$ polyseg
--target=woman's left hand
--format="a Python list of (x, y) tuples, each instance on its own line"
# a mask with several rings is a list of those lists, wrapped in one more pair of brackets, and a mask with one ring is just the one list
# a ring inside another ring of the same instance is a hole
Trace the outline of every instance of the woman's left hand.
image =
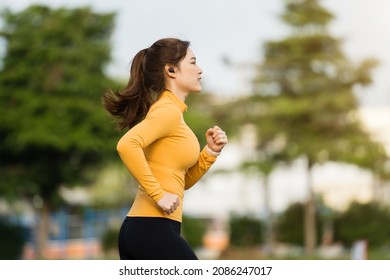
[(217, 126), (212, 127), (214, 128), (209, 128), (206, 132), (206, 139), (208, 148), (212, 151), (216, 153), (222, 152), (221, 151), (228, 142), (228, 139), (225, 132), (220, 128)]

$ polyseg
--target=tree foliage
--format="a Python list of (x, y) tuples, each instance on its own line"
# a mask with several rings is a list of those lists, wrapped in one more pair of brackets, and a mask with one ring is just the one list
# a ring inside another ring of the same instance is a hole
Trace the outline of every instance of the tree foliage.
[(102, 109), (100, 99), (102, 92), (114, 83), (104, 75), (104, 68), (110, 58), (109, 38), (113, 27), (113, 14), (101, 15), (93, 13), (88, 7), (74, 10), (60, 9), (54, 10), (41, 6), (32, 6), (19, 13), (3, 12), (4, 25), (3, 32), (7, 46), (0, 77), (0, 91), (2, 118), (0, 125), (1, 141), (0, 149), (2, 178), (1, 185), (2, 192), (17, 190), (26, 195), (36, 194), (49, 200), (54, 196), (60, 184), (72, 182), (79, 179), (85, 169), (100, 159), (104, 153), (113, 148), (113, 133), (108, 119)]
[(85, 171), (96, 166), (106, 156), (114, 152), (116, 138), (110, 122), (102, 108), (100, 100), (103, 91), (114, 86), (114, 82), (106, 76), (104, 70), (110, 59), (110, 38), (113, 28), (114, 14), (96, 14), (89, 8), (67, 9), (63, 8), (53, 9), (38, 5), (34, 5), (20, 12), (3, 11), (2, 16), (4, 23), (0, 34), (6, 41), (6, 49), (0, 73), (0, 106), (2, 114), (0, 125), (0, 174), (2, 179), (0, 183), (0, 192), (9, 197), (21, 196), (30, 197), (39, 197), (43, 201), (42, 210), (46, 213), (41, 215), (43, 219), (59, 200), (58, 190), (61, 185), (73, 185), (85, 178)]
[(264, 141), (274, 141), (276, 137), (283, 137), (285, 145), (283, 150), (288, 158), (295, 158), (299, 156), (307, 157), (311, 165), (328, 161), (334, 161), (351, 163), (380, 172), (386, 157), (383, 145), (375, 142), (363, 129), (357, 116), (358, 102), (353, 92), (356, 85), (364, 86), (371, 83), (370, 71), (377, 63), (372, 59), (368, 59), (360, 63), (351, 62), (344, 54), (340, 46), (342, 40), (332, 37), (327, 31), (327, 25), (334, 16), (320, 5), (318, 0), (289, 0), (286, 4), (282, 19), (292, 27), (292, 34), (281, 40), (267, 42), (264, 47), (264, 60), (259, 67), (259, 73), (254, 82), (255, 95), (261, 96), (257, 100), (262, 106), (258, 124), (260, 137)]

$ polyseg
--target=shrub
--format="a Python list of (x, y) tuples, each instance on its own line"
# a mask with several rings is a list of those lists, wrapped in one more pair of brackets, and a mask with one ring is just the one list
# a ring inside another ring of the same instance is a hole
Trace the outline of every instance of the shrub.
[(370, 203), (362, 204), (355, 202), (350, 205), (350, 207), (344, 212), (339, 214), (336, 218), (334, 224), (334, 234), (335, 240), (342, 241), (347, 246), (351, 246), (353, 242), (359, 239), (363, 239), (367, 240), (370, 247), (379, 247), (390, 244), (390, 214), (389, 210), (375, 203)]
[(14, 225), (6, 221), (0, 219), (0, 231), (1, 235), (0, 242), (0, 259), (7, 260), (16, 259), (20, 259), (22, 256), (22, 252), (25, 241), (23, 234), (24, 228), (20, 226)]
[(244, 247), (248, 247), (256, 245), (260, 245), (260, 243), (263, 239), (264, 224), (260, 220), (253, 217), (247, 216), (239, 217), (241, 216), (232, 216), (230, 220), (230, 243), (235, 246)]
[(195, 248), (197, 247), (201, 247), (203, 242), (203, 236), (205, 235), (207, 227), (207, 220), (188, 216), (184, 216), (183, 219), (182, 227), (183, 235), (184, 237), (191, 247)]

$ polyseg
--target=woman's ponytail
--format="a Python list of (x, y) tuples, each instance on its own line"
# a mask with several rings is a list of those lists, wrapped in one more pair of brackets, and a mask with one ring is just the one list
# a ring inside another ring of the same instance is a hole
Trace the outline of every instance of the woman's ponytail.
[(124, 90), (113, 92), (111, 89), (104, 93), (103, 98), (103, 104), (106, 110), (113, 116), (119, 119), (117, 127), (120, 131), (126, 128), (126, 127), (131, 128), (142, 120), (145, 116), (152, 103), (152, 99), (148, 90), (145, 85), (145, 79), (144, 62), (147, 49), (143, 49), (137, 53), (132, 62), (130, 73), (130, 78), (128, 84)]

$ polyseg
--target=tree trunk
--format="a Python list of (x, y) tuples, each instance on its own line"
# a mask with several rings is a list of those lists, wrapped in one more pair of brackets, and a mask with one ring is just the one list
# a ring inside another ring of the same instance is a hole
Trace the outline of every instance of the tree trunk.
[(47, 257), (45, 250), (48, 237), (49, 222), (50, 210), (47, 202), (43, 201), (42, 207), (39, 210), (39, 216), (37, 228), (36, 243), (36, 258), (39, 259), (46, 259)]
[(269, 180), (268, 176), (264, 176), (263, 179), (264, 202), (265, 216), (266, 224), (265, 245), (265, 254), (271, 256), (273, 255), (274, 243), (274, 226), (273, 217), (270, 200)]
[(373, 200), (378, 203), (381, 204), (385, 204), (387, 200), (386, 199), (386, 192), (384, 191), (383, 184), (379, 176), (375, 174), (373, 174)]
[(314, 254), (316, 245), (316, 217), (315, 212), (316, 214), (316, 209), (315, 200), (313, 192), (312, 169), (312, 165), (309, 159), (308, 161), (307, 170), (307, 184), (308, 194), (307, 199), (305, 204), (304, 215), (304, 233), (305, 253), (308, 257)]

